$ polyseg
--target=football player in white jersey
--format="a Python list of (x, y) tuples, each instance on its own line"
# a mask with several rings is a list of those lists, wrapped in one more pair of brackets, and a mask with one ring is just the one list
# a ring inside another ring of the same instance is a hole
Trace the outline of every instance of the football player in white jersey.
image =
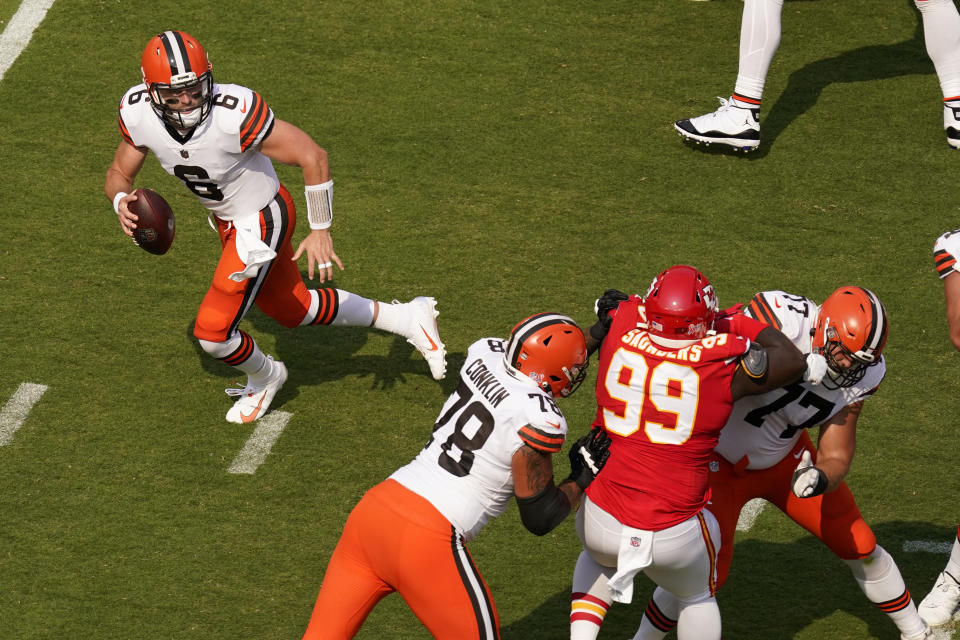
[[(921, 617), (932, 626), (939, 626), (951, 621), (960, 604), (960, 525), (958, 525), (948, 561), (931, 590), (918, 606)], [(956, 349), (960, 350), (960, 277), (957, 259), (960, 254), (960, 228), (943, 234), (936, 241), (933, 251), (936, 270), (944, 285), (947, 322), (951, 340)]]
[[(299, 128), (276, 117), (260, 95), (244, 86), (214, 83), (208, 55), (197, 40), (183, 31), (164, 31), (150, 40), (141, 56), (142, 83), (129, 89), (120, 101), (118, 122), (122, 138), (106, 176), (105, 193), (113, 203), (122, 231), (132, 238), (138, 218), (130, 209), (134, 181), (151, 150), (165, 170), (181, 180), (209, 211), (211, 225), (218, 233), (223, 251), (199, 310), (193, 332), (205, 352), (248, 375), (245, 388), (226, 390), (238, 398), (225, 417), (232, 422), (252, 422), (267, 412), (274, 397), (288, 377), (285, 365), (264, 354), (250, 335), (238, 326), (253, 303), (285, 327), (329, 324), (373, 327), (403, 336), (426, 358), (434, 379), (445, 376), (445, 349), (437, 333), (435, 299), (420, 296), (407, 303), (386, 304), (334, 288), (306, 289), (296, 261), (306, 254), (308, 275), (312, 280), (316, 266), (321, 283), (333, 277), (333, 264), (343, 268), (332, 242), (332, 183), (327, 153)], [(296, 210), (290, 194), (277, 178), (273, 161), (302, 168), (310, 231), (294, 253), (291, 243), (296, 222)]]
[[(857, 423), (864, 401), (875, 392), (886, 374), (882, 353), (889, 329), (884, 308), (875, 293), (860, 287), (847, 286), (836, 290), (820, 307), (807, 298), (773, 290), (756, 294), (747, 306), (744, 313), (780, 329), (803, 353), (821, 353), (827, 361), (827, 374), (819, 385), (801, 381), (767, 393), (738, 400), (721, 434), (710, 464), (711, 511), (720, 523), (722, 541), (717, 561), (717, 589), (726, 581), (732, 559), (735, 528), (743, 505), (753, 498), (764, 498), (818, 538), (849, 566), (864, 595), (895, 622), (903, 640), (922, 640), (933, 636), (919, 615), (894, 559), (877, 543), (874, 534), (861, 515), (849, 487), (844, 481), (853, 460)], [(678, 602), (670, 593), (658, 588), (649, 602), (634, 640), (658, 640), (676, 626)], [(806, 430), (819, 426), (818, 446), (814, 446)]]
[[(739, 67), (734, 90), (729, 99), (720, 98), (721, 106), (715, 111), (695, 118), (678, 120), (674, 126), (683, 137), (698, 143), (727, 145), (743, 151), (751, 151), (760, 144), (759, 114), (766, 77), (781, 38), (781, 17), (784, 0), (744, 0), (740, 37)], [(948, 144), (951, 148), (960, 148), (960, 16), (953, 0), (913, 0), (921, 13), (927, 53), (934, 65), (943, 96), (943, 122)]]
[(571, 475), (558, 485), (554, 485), (552, 455), (562, 449), (568, 426), (554, 399), (570, 395), (584, 378), (587, 365), (585, 337), (572, 319), (554, 312), (531, 316), (515, 326), (508, 340), (487, 337), (470, 345), (457, 388), (442, 407), (430, 440), (414, 460), (368, 491), (350, 514), (326, 571), (304, 640), (342, 640), (353, 637), (378, 601), (396, 590), (435, 638), (463, 640), (494, 640), (500, 637), (498, 616), (490, 593), (465, 546), (490, 520), (502, 514), (512, 496), (516, 498), (522, 522), (533, 534), (544, 535), (563, 521), (606, 460), (610, 440), (599, 429), (577, 441), (570, 449)]

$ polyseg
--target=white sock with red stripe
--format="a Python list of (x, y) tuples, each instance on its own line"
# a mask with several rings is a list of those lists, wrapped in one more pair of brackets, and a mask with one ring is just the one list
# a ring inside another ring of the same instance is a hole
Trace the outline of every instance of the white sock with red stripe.
[(915, 4), (921, 13), (922, 18), (926, 51), (934, 65), (945, 101), (960, 100), (960, 16), (953, 0), (915, 0)]
[(871, 555), (861, 560), (843, 560), (851, 568), (855, 579), (868, 599), (888, 615), (898, 628), (903, 636), (909, 638), (922, 637), (926, 626), (919, 616), (917, 610), (894, 559), (878, 544)]
[(736, 106), (746, 108), (758, 108), (762, 97), (766, 78), (771, 62), (780, 42), (781, 30), (781, 17), (783, 0), (745, 0), (741, 25), (738, 74), (734, 91), (734, 102)]
[(575, 566), (571, 599), (570, 640), (596, 640), (605, 616), (612, 602), (612, 595), (607, 587), (607, 580), (616, 572), (614, 568), (604, 567), (595, 562), (586, 551), (582, 551)]

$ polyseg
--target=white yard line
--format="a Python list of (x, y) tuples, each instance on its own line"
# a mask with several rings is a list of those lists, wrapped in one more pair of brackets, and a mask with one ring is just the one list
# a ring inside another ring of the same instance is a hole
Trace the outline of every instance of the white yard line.
[(756, 498), (747, 502), (742, 509), (738, 521), (736, 528), (737, 531), (749, 531), (754, 524), (756, 519), (762, 511), (767, 503), (766, 499)]
[(908, 540), (903, 542), (903, 551), (908, 552), (923, 552), (946, 555), (950, 553), (952, 548), (952, 541), (948, 542), (917, 540)]
[(238, 474), (254, 474), (259, 466), (264, 462), (272, 447), (283, 431), (293, 414), (280, 411), (273, 411), (257, 421), (255, 429), (243, 448), (238, 454), (229, 468), (227, 473)]
[(11, 18), (0, 36), (0, 79), (2, 79), (6, 72), (28, 44), (34, 32), (44, 18), (48, 10), (55, 0), (23, 0), (17, 11)]
[(22, 425), (31, 409), (42, 396), (49, 387), (45, 385), (30, 383), (21, 383), (16, 391), (0, 411), (0, 446), (6, 446), (11, 442), (15, 433)]

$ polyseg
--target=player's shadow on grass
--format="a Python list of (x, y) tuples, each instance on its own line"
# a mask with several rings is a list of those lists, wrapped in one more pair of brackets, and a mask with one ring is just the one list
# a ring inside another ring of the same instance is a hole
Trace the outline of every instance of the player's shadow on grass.
[[(254, 306), (246, 315), (240, 326), (263, 345), (262, 336), (273, 335), (277, 348), (264, 350), (286, 364), (289, 374), (288, 381), (275, 397), (272, 407), (277, 408), (298, 396), (301, 387), (315, 387), (331, 381), (353, 376), (369, 381), (369, 390), (389, 389), (400, 383), (407, 383), (409, 377), (425, 378), (430, 384), (441, 384), (446, 393), (451, 393), (456, 384), (456, 375), (466, 355), (447, 352), (447, 378), (438, 382), (431, 377), (429, 366), (419, 352), (403, 338), (373, 328), (334, 326), (299, 327), (291, 329), (282, 326)], [(207, 373), (224, 379), (227, 386), (244, 385), (245, 377), (234, 368), (206, 354), (193, 335), (194, 320), (190, 320), (185, 332), (195, 350), (200, 365)], [(387, 355), (358, 354), (371, 336), (380, 334), (391, 344)]]
[[(848, 567), (815, 538), (806, 535), (795, 543), (780, 543), (751, 539), (737, 543), (730, 578), (717, 595), (722, 617), (724, 640), (790, 640), (816, 622), (839, 611), (860, 620), (867, 626), (870, 636), (882, 640), (896, 640), (901, 636), (893, 622), (864, 596)], [(955, 534), (955, 529), (916, 522), (887, 522), (871, 526), (879, 542), (894, 558), (916, 603), (920, 601), (933, 585), (949, 556), (922, 552), (904, 552), (904, 542), (916, 540), (950, 544)], [(568, 589), (553, 594), (530, 614), (502, 628), (502, 640), (560, 640), (569, 637), (569, 593)], [(642, 574), (635, 579), (634, 601), (630, 605), (613, 604), (605, 620), (600, 638), (632, 638), (655, 585)], [(672, 631), (666, 638), (677, 638)]]
[[(784, 90), (767, 114), (761, 113), (761, 144), (757, 150), (748, 154), (747, 158), (755, 160), (765, 157), (772, 147), (776, 139), (791, 123), (811, 109), (815, 105), (824, 89), (834, 84), (872, 81), (910, 75), (934, 75), (934, 67), (925, 50), (922, 22), (918, 18), (912, 38), (899, 43), (867, 46), (848, 51), (831, 58), (815, 61), (792, 73)], [(839, 115), (865, 136), (886, 135), (897, 137), (908, 132), (892, 132), (870, 115), (870, 104), (860, 103)], [(906, 105), (907, 108), (916, 108), (920, 117), (941, 118), (937, 99), (926, 101), (918, 99), (915, 105)], [(835, 142), (825, 139), (813, 142), (826, 146)], [(913, 0), (908, 2), (913, 8)]]

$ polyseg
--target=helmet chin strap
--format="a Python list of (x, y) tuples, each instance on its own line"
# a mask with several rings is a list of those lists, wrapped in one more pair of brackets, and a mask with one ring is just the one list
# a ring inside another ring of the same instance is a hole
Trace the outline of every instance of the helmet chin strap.
[(699, 339), (670, 339), (647, 332), (651, 341), (660, 346), (661, 346), (673, 349), (677, 349), (691, 345), (699, 342)]

